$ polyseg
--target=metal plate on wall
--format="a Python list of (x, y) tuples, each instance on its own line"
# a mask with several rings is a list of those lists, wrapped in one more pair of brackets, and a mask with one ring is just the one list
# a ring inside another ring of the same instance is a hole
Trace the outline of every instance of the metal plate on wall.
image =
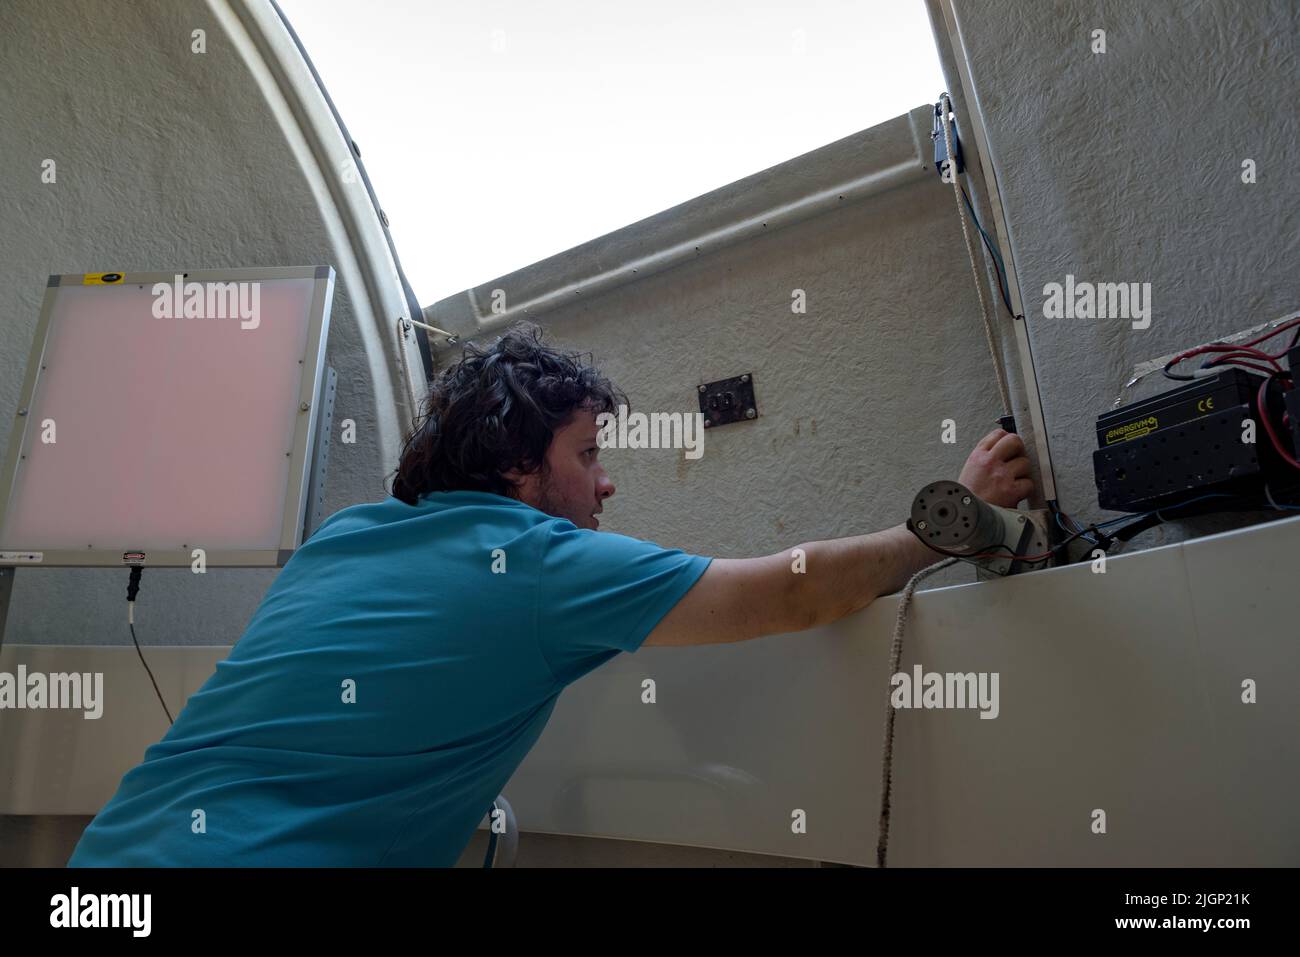
[(754, 395), (753, 375), (747, 374), (699, 385), (698, 390), (700, 411), (704, 416), (704, 424), (707, 429), (739, 421), (751, 420), (759, 416)]

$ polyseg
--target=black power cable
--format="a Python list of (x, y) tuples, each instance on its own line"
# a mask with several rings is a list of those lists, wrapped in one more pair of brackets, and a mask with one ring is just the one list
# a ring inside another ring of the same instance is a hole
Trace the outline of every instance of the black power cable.
[(128, 622), (132, 639), (141, 662), (149, 676), (157, 696), (169, 721), (169, 725), (175, 723), (161, 693), (154, 676), (145, 659), (134, 631), (133, 618), (134, 602), (139, 590), (143, 566), (135, 565), (131, 569), (127, 592), (128, 608)]

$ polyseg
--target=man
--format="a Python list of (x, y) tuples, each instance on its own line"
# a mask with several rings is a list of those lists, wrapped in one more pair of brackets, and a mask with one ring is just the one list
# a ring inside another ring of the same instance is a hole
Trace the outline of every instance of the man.
[[(803, 544), (809, 572), (793, 575), (788, 552), (747, 559), (713, 559), (598, 530), (600, 513), (616, 489), (598, 458), (596, 416), (628, 400), (594, 369), (543, 344), (536, 326), (512, 330), (487, 350), (472, 347), (433, 383), (421, 425), (406, 439), (391, 498), (343, 509), (327, 519), (283, 567), (238, 643), (88, 828), (70, 865), (441, 865), (454, 865), (495, 798), (538, 739), (563, 688), (621, 652), (645, 646), (730, 642), (803, 630), (833, 621), (898, 588), (937, 557), (901, 526), (864, 536)], [(981, 441), (962, 470), (961, 482), (991, 503), (1012, 507), (1033, 490), (1023, 445), (1016, 436), (996, 430)]]

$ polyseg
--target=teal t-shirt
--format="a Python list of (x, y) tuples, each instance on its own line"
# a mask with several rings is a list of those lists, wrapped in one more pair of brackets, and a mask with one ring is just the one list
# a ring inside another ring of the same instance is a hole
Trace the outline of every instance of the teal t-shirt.
[(622, 651), (633, 652), (704, 572), (712, 559), (609, 532), (585, 530), (510, 498), (483, 492), (459, 491), (425, 494), (414, 507), (395, 498), (346, 508), (329, 517), (283, 567), (227, 659), (189, 700), (169, 731), (123, 779), (117, 792), (86, 830), (69, 862), (70, 866), (451, 866), (541, 733), (563, 688)]

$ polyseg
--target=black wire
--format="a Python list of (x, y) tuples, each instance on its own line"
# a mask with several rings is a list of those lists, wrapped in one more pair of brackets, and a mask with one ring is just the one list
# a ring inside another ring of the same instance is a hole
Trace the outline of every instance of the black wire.
[[(1136, 528), (1145, 523), (1148, 528), (1167, 520), (1158, 514), (1183, 507), (1191, 502), (1166, 506), (1137, 518), (1132, 522), (1124, 525), (1112, 532), (1104, 532), (1094, 524), (1079, 530), (1048, 549), (1048, 553), (1042, 557), (1033, 559), (1021, 557), (1004, 543), (999, 543), (982, 550), (986, 552), (1001, 549), (1005, 551), (1011, 559), (1028, 565), (1036, 565), (1051, 559), (1054, 554), (1080, 538), (1092, 533), (1100, 537), (1100, 541), (1087, 540), (1105, 550), (1113, 540), (1126, 541), (1146, 528)], [(979, 567), (979, 560), (927, 544), (933, 550), (950, 557), (957, 558)], [(1055, 509), (1077, 526), (1079, 525), (1058, 509)], [(1127, 537), (1123, 537), (1123, 533), (1131, 529), (1135, 529)]]
[(165, 713), (166, 713), (170, 724), (174, 724), (172, 716), (159, 689), (156, 681), (152, 672), (144, 658), (134, 631), (133, 624), (129, 624), (129, 626), (134, 644), (141, 661), (153, 684), (154, 689)]
[[(1094, 525), (1086, 528), (1082, 528), (1064, 539), (1049, 549), (1049, 553), (1054, 553), (1080, 538), (1086, 536), (1089, 532), (1093, 532), (1105, 539), (1110, 537)], [(1100, 543), (1089, 540), (1093, 544), (1098, 544)], [(1040, 561), (1046, 560), (1046, 558), (1037, 560)]]
[[(1005, 550), (1013, 561), (1019, 561), (1026, 564), (1036, 564), (1048, 560), (1050, 555), (1037, 559), (1028, 559), (1019, 557), (1006, 543), (998, 543), (980, 551), (985, 552), (994, 550), (999, 548)], [(926, 543), (929, 548), (946, 556), (963, 560), (973, 564), (978, 564), (979, 560)]]
[(1194, 381), (1195, 377), (1191, 375), (1171, 372), (1171, 370), (1178, 360), (1176, 359), (1166, 364), (1162, 370), (1164, 377), (1177, 381)]
[(1005, 285), (1005, 272), (1000, 253), (992, 244), (980, 222), (970, 199), (963, 187), (959, 187), (985, 246), (994, 260), (995, 270), (998, 276), (1000, 294), (1009, 315), (1015, 318), (1015, 313), (1011, 306), (1007, 289)]
[[(1200, 368), (1205, 369), (1241, 361), (1252, 361), (1244, 357), (1231, 357), (1226, 354), (1212, 355), (1203, 362)], [(1195, 381), (1197, 376), (1171, 372), (1172, 367), (1180, 360), (1174, 359), (1165, 365), (1162, 371), (1165, 377), (1175, 381)], [(1288, 350), (1300, 342), (1300, 326), (1298, 326), (1292, 343)], [(1230, 343), (1212, 343), (1226, 345)], [(1243, 371), (1253, 371), (1255, 370), (1243, 369)]]
[[(135, 634), (133, 624), (128, 616), (128, 623), (133, 642), (141, 662), (149, 676), (159, 700), (168, 718), (170, 724), (175, 724), (159, 689), (153, 674), (145, 659)], [(133, 609), (135, 600), (140, 589), (143, 567), (139, 565), (131, 566), (127, 592), (128, 608)]]

